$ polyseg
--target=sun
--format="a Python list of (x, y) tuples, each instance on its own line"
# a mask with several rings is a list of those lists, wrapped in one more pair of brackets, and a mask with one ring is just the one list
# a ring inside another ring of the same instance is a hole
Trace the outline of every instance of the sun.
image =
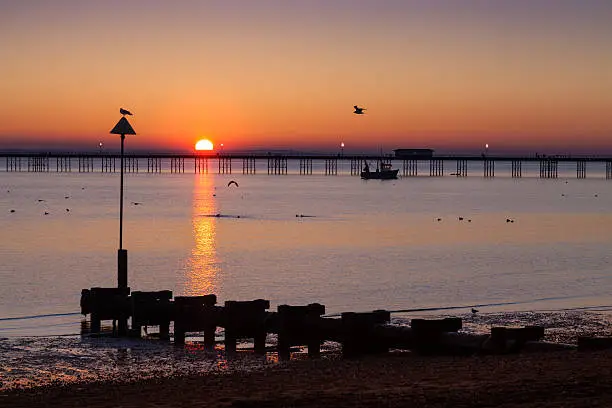
[(198, 151), (210, 151), (214, 149), (214, 145), (213, 142), (207, 139), (200, 139), (195, 145), (195, 150)]

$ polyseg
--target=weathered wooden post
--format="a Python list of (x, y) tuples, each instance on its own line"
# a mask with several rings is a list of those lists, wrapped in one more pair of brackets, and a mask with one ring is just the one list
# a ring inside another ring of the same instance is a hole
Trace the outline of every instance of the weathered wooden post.
[(115, 328), (114, 322), (127, 321), (130, 315), (130, 306), (128, 302), (130, 292), (130, 288), (108, 288), (94, 287), (90, 289), (83, 289), (81, 295), (81, 314), (90, 314), (90, 331), (93, 333), (99, 333), (101, 329), (101, 320), (113, 320), (113, 328)]
[(342, 351), (344, 357), (356, 357), (365, 354), (371, 354), (388, 352), (389, 346), (374, 334), (376, 326), (388, 323), (390, 320), (390, 312), (383, 310), (376, 310), (376, 311), (364, 313), (346, 312), (341, 314), (342, 336)]
[(204, 344), (206, 349), (213, 349), (215, 344), (215, 336), (216, 328), (219, 324), (220, 314), (220, 308), (216, 307), (217, 297), (213, 294), (199, 296), (177, 296), (174, 300), (174, 344), (178, 346), (185, 344), (185, 337), (187, 332), (204, 331)]
[(440, 350), (440, 339), (444, 333), (450, 333), (459, 331), (462, 327), (462, 319), (457, 317), (447, 317), (449, 318), (437, 319), (411, 319), (411, 326), (414, 338), (414, 348), (421, 353), (433, 353)]
[(540, 341), (544, 336), (544, 327), (538, 326), (526, 326), (524, 327), (492, 327), (489, 341), (483, 345), (484, 352), (485, 351), (496, 353), (511, 353), (520, 351), (527, 341)]
[(325, 306), (317, 303), (313, 303), (306, 306), (299, 306), (279, 305), (277, 309), (278, 329), (278, 351), (280, 359), (289, 359), (290, 355), (290, 346), (297, 345), (306, 344), (308, 348), (308, 355), (311, 357), (319, 357), (321, 345), (323, 338), (321, 323), (321, 317), (325, 312)]
[[(127, 250), (123, 249), (122, 244), (123, 232), (122, 234), (123, 214), (123, 207), (124, 163), (124, 145), (125, 135), (136, 135), (135, 131), (125, 117), (125, 114), (132, 114), (122, 109), (119, 111), (124, 115), (110, 132), (112, 134), (120, 134), (121, 144), (120, 162), (121, 166), (120, 181), (120, 201), (119, 224), (119, 239), (118, 262), (118, 288), (128, 288)], [(127, 335), (127, 319), (118, 321), (119, 335)]]
[(265, 344), (267, 333), (265, 324), (267, 316), (266, 309), (269, 309), (270, 303), (268, 300), (259, 299), (251, 301), (226, 301), (224, 306), (223, 315), (223, 325), (225, 329), (225, 347), (226, 353), (232, 353), (236, 351), (236, 341), (240, 338), (254, 338), (254, 352), (260, 354), (265, 354)]
[(132, 325), (131, 335), (137, 337), (141, 336), (142, 326), (159, 325), (159, 335), (161, 340), (169, 340), (169, 328), (172, 317), (171, 308), (172, 291), (168, 290), (149, 292), (136, 291), (131, 294), (131, 307)]

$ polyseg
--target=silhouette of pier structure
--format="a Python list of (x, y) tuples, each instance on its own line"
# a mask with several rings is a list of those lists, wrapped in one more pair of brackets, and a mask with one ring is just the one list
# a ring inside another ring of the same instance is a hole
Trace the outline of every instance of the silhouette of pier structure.
[[(592, 173), (605, 174), (605, 179), (612, 179), (612, 157), (557, 157), (533, 156), (525, 157), (503, 156), (435, 156), (427, 158), (400, 158), (382, 155), (299, 155), (263, 154), (224, 154), (124, 154), (124, 173), (151, 173), (240, 174), (251, 175), (257, 174), (280, 175), (294, 174), (305, 175), (317, 174), (330, 176), (344, 174), (358, 176), (366, 163), (388, 163), (400, 169), (400, 175), (404, 177), (417, 177), (421, 176), (438, 177), (448, 176), (465, 177), (473, 175), (491, 178), (498, 176), (517, 178), (525, 177), (527, 165), (538, 178), (554, 179), (559, 177), (562, 165), (567, 177), (569, 169), (575, 169), (575, 178), (586, 179), (589, 168)], [(48, 172), (113, 173), (120, 171), (119, 154), (109, 153), (0, 153), (0, 171), (44, 173)], [(596, 167), (601, 170), (593, 171)]]

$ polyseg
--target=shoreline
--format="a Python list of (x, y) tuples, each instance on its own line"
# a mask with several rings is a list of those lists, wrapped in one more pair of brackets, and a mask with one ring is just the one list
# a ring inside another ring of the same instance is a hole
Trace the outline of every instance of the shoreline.
[(532, 353), (454, 357), (450, 356), (422, 356), (407, 352), (352, 359), (293, 360), (257, 371), (178, 376), (129, 382), (107, 382), (51, 386), (0, 393), (2, 407), (42, 407), (46, 406), (79, 407), (153, 406), (160, 407), (184, 406), (239, 407), (340, 407), (461, 406), (548, 407), (557, 406), (572, 407), (612, 405), (612, 354), (608, 352), (588, 352), (566, 351), (546, 353)]
[[(221, 344), (211, 351), (205, 348), (196, 334), (184, 347), (176, 347), (172, 344), (155, 338), (129, 339), (103, 336), (99, 337), (80, 336), (25, 338), (0, 338), (0, 395), (12, 392), (36, 392), (52, 387), (88, 386), (88, 384), (103, 384), (118, 378), (125, 382), (178, 377), (187, 375), (202, 376), (227, 376), (250, 372), (257, 373), (283, 366), (288, 362), (278, 362), (275, 335), (268, 338), (268, 351), (265, 356), (253, 354), (252, 344), (243, 343), (235, 356), (228, 357)], [(612, 336), (612, 325), (609, 314), (586, 312), (560, 312), (552, 313), (530, 312), (474, 314), (463, 315), (464, 326), (461, 331), (467, 334), (487, 334), (493, 326), (517, 327), (532, 325), (545, 327), (544, 342), (576, 347), (578, 336)], [(341, 361), (341, 344), (332, 341), (322, 344), (322, 361)], [(292, 353), (292, 364), (307, 359), (305, 348), (297, 346)], [(412, 353), (397, 350), (389, 353), (389, 358)], [(525, 353), (545, 352), (536, 346), (528, 348)], [(394, 319), (395, 324), (408, 325), (409, 319)], [(375, 358), (388, 358), (382, 354)], [(542, 347), (550, 352), (551, 347)], [(480, 354), (473, 354), (477, 359)]]

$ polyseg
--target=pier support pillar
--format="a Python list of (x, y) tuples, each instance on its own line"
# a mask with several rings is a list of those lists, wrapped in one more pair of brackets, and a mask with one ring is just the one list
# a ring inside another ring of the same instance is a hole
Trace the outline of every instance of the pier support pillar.
[(300, 175), (312, 175), (312, 167), (313, 169), (312, 159), (308, 158), (301, 158), (299, 159), (300, 169)]
[(558, 161), (553, 159), (545, 159), (540, 161), (540, 178), (558, 178)]
[(495, 171), (495, 162), (496, 161), (485, 158), (484, 161), (484, 177), (487, 178), (494, 177)]
[(522, 164), (521, 160), (512, 160), (511, 165), (511, 170), (513, 179), (514, 178), (521, 178), (522, 176)]
[(218, 159), (218, 174), (232, 174), (232, 166), (231, 157), (226, 157), (220, 156)]
[(242, 159), (243, 161), (243, 174), (256, 174), (256, 161), (255, 157), (246, 157)]
[(204, 157), (197, 157), (195, 158), (194, 167), (194, 172), (202, 174), (203, 173), (208, 174), (208, 158)]
[(577, 163), (577, 178), (580, 179), (586, 178), (586, 161), (584, 160), (578, 160)]
[(439, 159), (431, 159), (430, 162), (430, 176), (443, 176), (444, 172), (444, 161)]
[(466, 177), (467, 175), (467, 160), (457, 160), (456, 166), (456, 171), (455, 175), (458, 177)]
[(408, 160), (404, 160), (403, 163), (403, 176), (407, 176), (416, 177), (418, 174), (418, 161), (414, 159), (410, 159)]
[(338, 173), (338, 160), (336, 159), (325, 159), (325, 175), (337, 175)]

